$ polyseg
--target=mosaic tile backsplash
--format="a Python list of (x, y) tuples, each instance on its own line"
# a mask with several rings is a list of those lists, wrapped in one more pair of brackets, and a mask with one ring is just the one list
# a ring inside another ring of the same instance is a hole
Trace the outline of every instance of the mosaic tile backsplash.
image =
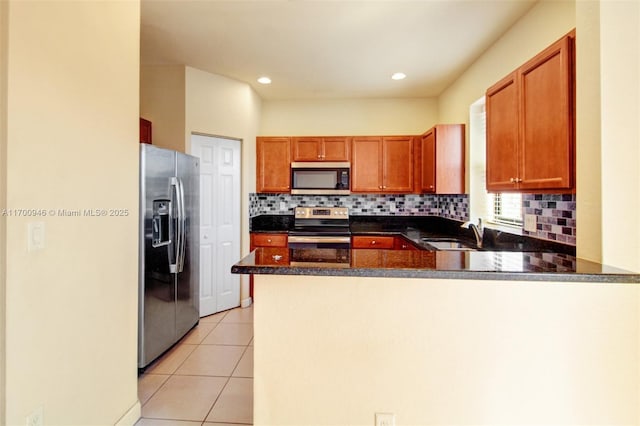
[(298, 206), (317, 206), (348, 207), (351, 215), (367, 216), (380, 215), (418, 216), (435, 215), (463, 221), (468, 220), (469, 214), (468, 195), (446, 195), (392, 194), (354, 194), (346, 196), (297, 195), (283, 194), (259, 194), (251, 193), (250, 198), (250, 216), (252, 217), (262, 214), (293, 214), (293, 209)]
[[(349, 196), (328, 196), (251, 193), (249, 213), (253, 217), (263, 214), (274, 214), (291, 215), (296, 206), (325, 206), (348, 207), (351, 215), (370, 216), (396, 215), (401, 216), (438, 216), (456, 220), (465, 221), (469, 219), (469, 203), (467, 195), (369, 194), (353, 194)], [(576, 246), (576, 194), (523, 194), (523, 214), (533, 214), (537, 216), (537, 232), (522, 231), (524, 235), (545, 240)]]
[(522, 200), (523, 208), (523, 214), (533, 214), (537, 216), (537, 232), (522, 231), (524, 235), (542, 239), (550, 240), (575, 246), (576, 244), (576, 194), (523, 194)]

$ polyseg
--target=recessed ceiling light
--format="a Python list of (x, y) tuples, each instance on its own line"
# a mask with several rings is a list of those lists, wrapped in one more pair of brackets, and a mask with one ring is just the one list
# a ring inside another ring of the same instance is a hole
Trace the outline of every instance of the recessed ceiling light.
[(262, 84), (269, 84), (271, 83), (271, 79), (268, 77), (264, 76), (259, 78), (258, 79), (257, 81)]
[(395, 73), (390, 77), (394, 80), (401, 80), (405, 78), (406, 78), (406, 74), (405, 74), (401, 72), (396, 72), (398, 73)]

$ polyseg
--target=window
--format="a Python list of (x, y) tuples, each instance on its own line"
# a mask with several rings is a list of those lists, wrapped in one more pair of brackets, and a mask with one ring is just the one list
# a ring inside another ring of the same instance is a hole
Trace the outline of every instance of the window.
[(485, 99), (483, 97), (470, 106), (470, 186), (471, 196), (470, 205), (471, 213), (470, 218), (473, 222), (479, 217), (491, 222), (506, 226), (519, 227), (523, 225), (522, 212), (522, 196), (518, 193), (487, 193), (486, 188), (486, 182), (485, 178), (486, 168), (485, 150), (486, 146), (486, 124)]
[(497, 194), (492, 194), (493, 202), (492, 201), (493, 209), (492, 221), (500, 224), (521, 226), (523, 222), (522, 217), (522, 196), (518, 193), (495, 193)]

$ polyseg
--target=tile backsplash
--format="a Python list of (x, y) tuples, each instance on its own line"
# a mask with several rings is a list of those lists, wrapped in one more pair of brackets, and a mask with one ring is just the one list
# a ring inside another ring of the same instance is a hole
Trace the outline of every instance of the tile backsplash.
[[(468, 195), (430, 195), (408, 194), (354, 194), (346, 196), (295, 195), (287, 194), (263, 194), (251, 193), (249, 197), (249, 208), (250, 218), (264, 214), (291, 215), (296, 206), (325, 206), (348, 207), (352, 216), (438, 216), (463, 221), (469, 220), (469, 202)], [(536, 214), (537, 232), (522, 231), (523, 235), (576, 246), (576, 194), (523, 194), (522, 199), (523, 214)]]
[(523, 234), (527, 236), (554, 241), (575, 246), (576, 244), (576, 194), (523, 194), (522, 198), (523, 210), (523, 214), (532, 214), (537, 216), (537, 232), (531, 232), (523, 230)]
[(463, 221), (468, 220), (469, 212), (468, 195), (430, 195), (408, 194), (354, 194), (346, 196), (297, 195), (285, 194), (261, 194), (251, 193), (250, 198), (250, 216), (252, 217), (262, 214), (293, 214), (293, 209), (298, 206), (317, 206), (348, 207), (351, 215), (366, 216), (378, 215), (423, 216), (431, 215), (440, 216)]

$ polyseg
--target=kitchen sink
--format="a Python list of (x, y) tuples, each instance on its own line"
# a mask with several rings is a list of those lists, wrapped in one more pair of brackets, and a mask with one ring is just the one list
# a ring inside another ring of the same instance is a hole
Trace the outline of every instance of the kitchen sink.
[(476, 250), (476, 248), (456, 239), (440, 239), (422, 238), (422, 241), (426, 243), (431, 246), (437, 250), (462, 250), (471, 251)]

